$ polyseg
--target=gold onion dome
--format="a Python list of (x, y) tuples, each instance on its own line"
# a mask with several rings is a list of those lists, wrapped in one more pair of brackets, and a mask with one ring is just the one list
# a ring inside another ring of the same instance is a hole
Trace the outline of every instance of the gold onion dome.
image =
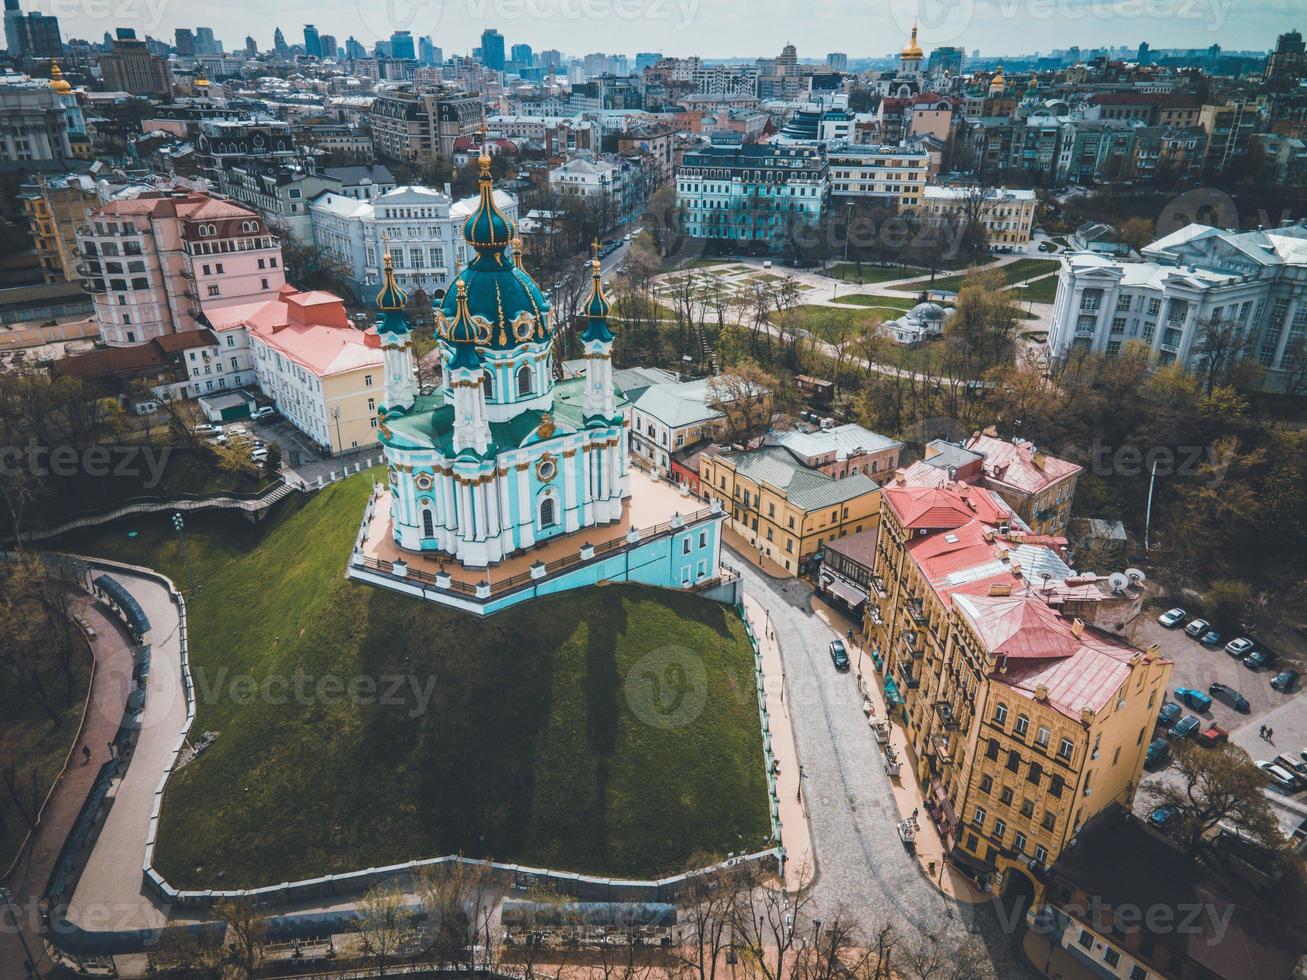
[(1006, 82), (1003, 75), (1003, 69), (1000, 63), (997, 67), (995, 76), (991, 81), (989, 87), (991, 91), (1003, 91), (1006, 87)]
[(51, 68), (50, 85), (51, 89), (60, 94), (66, 94), (72, 91), (72, 87), (66, 80), (61, 69), (56, 62), (52, 62)]
[(918, 42), (918, 27), (914, 22), (909, 42), (902, 49), (900, 54), (902, 58), (912, 58), (919, 59), (923, 57), (923, 51)]

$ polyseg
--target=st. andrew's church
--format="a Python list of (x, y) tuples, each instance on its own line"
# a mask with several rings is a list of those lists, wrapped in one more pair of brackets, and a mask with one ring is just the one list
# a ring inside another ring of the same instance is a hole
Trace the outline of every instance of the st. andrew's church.
[(614, 386), (612, 367), (613, 336), (597, 252), (592, 262), (593, 285), (582, 316), (583, 378), (556, 381), (553, 362), (556, 325), (549, 301), (521, 265), (514, 225), (495, 205), (488, 155), (481, 155), (479, 206), (464, 224), (463, 234), (475, 256), (455, 279), (434, 316), (440, 357), (440, 382), (428, 396), (418, 390), (406, 294), (398, 287), (387, 256), (374, 336), (384, 352), (384, 395), (379, 409), (381, 442), (387, 463), (388, 487), (371, 502), (350, 575), (482, 612), (521, 600), (524, 582), (534, 595), (615, 580), (633, 580), (674, 588), (690, 588), (718, 575), (721, 511), (629, 469), (627, 398)]

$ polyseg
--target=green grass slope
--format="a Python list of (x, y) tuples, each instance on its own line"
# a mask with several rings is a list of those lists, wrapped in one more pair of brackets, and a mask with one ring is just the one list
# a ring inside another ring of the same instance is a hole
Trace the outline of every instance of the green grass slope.
[[(751, 651), (742, 625), (731, 611), (696, 597), (636, 586), (601, 587), (538, 600), (485, 620), (344, 579), (345, 564), (370, 485), (366, 476), (339, 483), (258, 528), (224, 515), (188, 517), (190, 549), (200, 590), (188, 606), (199, 715), (192, 737), (209, 728), (222, 733), (213, 747), (172, 779), (166, 797), (155, 863), (178, 888), (252, 886), (454, 853), (602, 874), (649, 877), (679, 869), (695, 851), (736, 852), (764, 847), (769, 829)], [(107, 528), (61, 546), (152, 565), (185, 582), (177, 539), (161, 516)]]

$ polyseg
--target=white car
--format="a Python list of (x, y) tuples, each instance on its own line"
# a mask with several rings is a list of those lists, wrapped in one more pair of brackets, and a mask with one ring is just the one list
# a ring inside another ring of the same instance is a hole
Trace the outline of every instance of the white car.
[(265, 418), (274, 414), (276, 410), (270, 406), (264, 406), (258, 408), (251, 412), (251, 418), (255, 420), (260, 420)]
[(1296, 776), (1281, 766), (1269, 761), (1257, 761), (1256, 765), (1268, 774), (1273, 784), (1283, 791), (1291, 793), (1298, 788), (1298, 780)]
[(194, 428), (195, 435), (211, 435), (219, 433), (221, 431), (219, 427), (208, 423), (199, 423)]

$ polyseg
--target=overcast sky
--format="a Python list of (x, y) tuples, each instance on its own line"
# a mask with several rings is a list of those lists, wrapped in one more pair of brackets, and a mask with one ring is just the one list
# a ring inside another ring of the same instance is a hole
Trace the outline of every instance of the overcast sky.
[(1301, 0), (438, 0), (226, 0), (208, 7), (181, 0), (23, 0), (24, 7), (58, 15), (64, 36), (98, 38), (106, 31), (123, 25), (170, 41), (177, 26), (210, 26), (229, 49), (242, 46), (246, 34), (252, 35), (262, 50), (270, 47), (274, 28), (280, 26), (290, 44), (302, 42), (303, 25), (310, 22), (342, 43), (351, 33), (367, 45), (399, 28), (430, 37), (448, 54), (470, 52), (485, 27), (498, 27), (508, 44), (529, 43), (537, 50), (555, 48), (574, 55), (595, 51), (633, 55), (640, 50), (713, 57), (774, 55), (787, 42), (796, 44), (801, 59), (840, 50), (854, 57), (883, 55), (901, 48), (914, 19), (920, 19), (920, 41), (926, 52), (938, 45), (959, 44), (987, 55), (1017, 54), (1068, 47), (1149, 43), (1154, 47), (1206, 47), (1216, 42), (1226, 49), (1270, 49), (1277, 34), (1295, 27), (1307, 30), (1307, 5)]

